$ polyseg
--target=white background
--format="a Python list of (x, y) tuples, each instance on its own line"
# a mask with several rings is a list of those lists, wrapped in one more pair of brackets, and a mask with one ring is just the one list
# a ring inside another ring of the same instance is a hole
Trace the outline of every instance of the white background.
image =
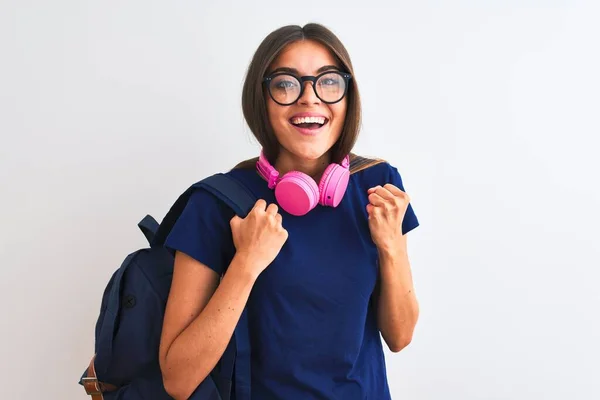
[(600, 7), (592, 1), (427, 1), (365, 2), (329, 1), (277, 2), (156, 1), (4, 0), (0, 4), (0, 246), (2, 325), (0, 336), (0, 399), (86, 399), (77, 381), (93, 353), (93, 331), (103, 287), (127, 253), (146, 244), (135, 224), (148, 212), (161, 219), (175, 198), (191, 183), (256, 155), (259, 150), (242, 118), (240, 93), (246, 67), (262, 38), (280, 25), (322, 22), (339, 35), (352, 56), (364, 103), (364, 125), (356, 153), (386, 158), (400, 170), (422, 226), (409, 236), (412, 266), (422, 313), (412, 344), (399, 354), (386, 353), (393, 398), (417, 400), (542, 399), (600, 399), (599, 290), (600, 273), (598, 159), (600, 92)]

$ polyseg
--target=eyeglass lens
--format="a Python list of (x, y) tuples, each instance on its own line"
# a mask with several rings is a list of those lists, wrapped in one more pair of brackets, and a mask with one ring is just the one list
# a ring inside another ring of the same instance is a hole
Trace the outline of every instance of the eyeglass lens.
[[(274, 77), (270, 83), (269, 89), (275, 101), (282, 104), (290, 104), (296, 101), (300, 96), (302, 86), (299, 80), (294, 75), (282, 74)], [(344, 96), (346, 87), (346, 81), (340, 74), (334, 73), (329, 73), (319, 77), (314, 86), (317, 95), (323, 102), (337, 102)]]

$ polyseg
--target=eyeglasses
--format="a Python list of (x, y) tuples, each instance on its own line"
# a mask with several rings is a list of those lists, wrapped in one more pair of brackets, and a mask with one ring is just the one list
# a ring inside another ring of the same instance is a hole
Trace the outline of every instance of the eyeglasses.
[(266, 77), (262, 80), (267, 86), (270, 97), (277, 103), (285, 106), (293, 104), (303, 95), (306, 81), (312, 82), (313, 89), (317, 97), (326, 104), (333, 104), (342, 100), (346, 94), (351, 76), (350, 74), (336, 71), (328, 71), (315, 76), (306, 76), (298, 77), (286, 72), (277, 73)]

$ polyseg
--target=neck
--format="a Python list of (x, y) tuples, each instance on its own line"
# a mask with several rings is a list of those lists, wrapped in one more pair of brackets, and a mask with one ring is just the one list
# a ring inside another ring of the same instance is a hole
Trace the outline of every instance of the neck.
[(280, 174), (282, 176), (290, 171), (297, 171), (302, 172), (312, 177), (314, 181), (319, 181), (323, 173), (331, 161), (330, 153), (327, 153), (316, 159), (304, 159), (298, 158), (286, 152), (282, 151), (279, 156), (274, 166)]

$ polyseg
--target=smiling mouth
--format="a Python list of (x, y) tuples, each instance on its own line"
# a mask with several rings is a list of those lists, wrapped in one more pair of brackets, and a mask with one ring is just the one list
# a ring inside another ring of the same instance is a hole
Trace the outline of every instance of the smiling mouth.
[(296, 118), (292, 118), (288, 121), (293, 125), (302, 129), (314, 130), (319, 129), (326, 125), (330, 121), (324, 117), (298, 117)]

